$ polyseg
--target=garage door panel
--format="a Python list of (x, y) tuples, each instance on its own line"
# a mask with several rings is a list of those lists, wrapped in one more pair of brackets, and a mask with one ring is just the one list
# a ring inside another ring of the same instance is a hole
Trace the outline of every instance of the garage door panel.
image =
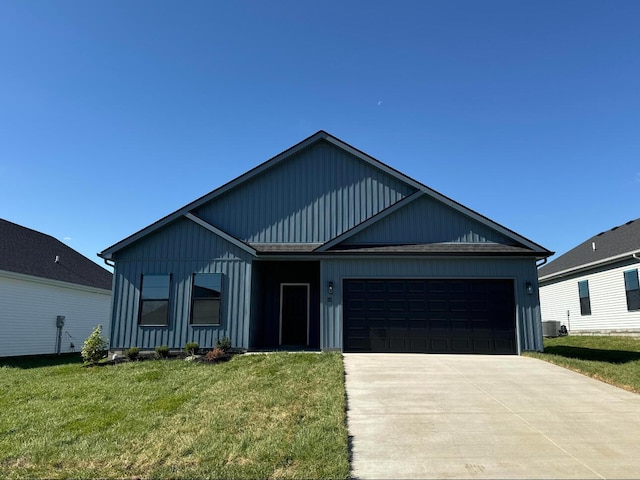
[(344, 281), (344, 351), (400, 352), (469, 353), (516, 353), (514, 292), (512, 280), (480, 279), (433, 280), (429, 279), (360, 279)]

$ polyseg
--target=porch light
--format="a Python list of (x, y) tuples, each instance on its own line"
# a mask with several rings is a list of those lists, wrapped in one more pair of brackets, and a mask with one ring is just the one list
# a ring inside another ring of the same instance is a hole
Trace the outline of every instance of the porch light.
[(328, 283), (328, 292), (329, 294), (333, 294), (333, 283), (334, 282), (330, 281)]
[(526, 282), (525, 285), (525, 289), (527, 294), (529, 295), (533, 295), (533, 286), (531, 282)]

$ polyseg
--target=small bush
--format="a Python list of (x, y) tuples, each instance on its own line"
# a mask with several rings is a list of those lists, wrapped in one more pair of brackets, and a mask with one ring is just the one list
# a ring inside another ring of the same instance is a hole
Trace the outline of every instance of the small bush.
[(133, 361), (137, 359), (141, 350), (137, 347), (132, 347), (126, 350), (125, 350), (124, 354), (129, 360)]
[(197, 342), (189, 342), (185, 344), (184, 350), (188, 356), (190, 356), (197, 355), (199, 348), (199, 343)]
[(224, 336), (225, 337), (222, 337), (216, 341), (216, 348), (220, 348), (223, 352), (227, 352), (231, 350), (231, 341), (228, 337)]
[(107, 354), (107, 342), (102, 336), (102, 326), (98, 324), (84, 343), (81, 352), (82, 357), (85, 362), (91, 365), (95, 364)]
[(205, 356), (206, 361), (214, 361), (218, 360), (222, 358), (226, 355), (225, 351), (220, 348), (216, 347), (208, 352)]
[(163, 345), (155, 347), (155, 351), (158, 357), (161, 358), (168, 358), (170, 353), (169, 347), (166, 345)]

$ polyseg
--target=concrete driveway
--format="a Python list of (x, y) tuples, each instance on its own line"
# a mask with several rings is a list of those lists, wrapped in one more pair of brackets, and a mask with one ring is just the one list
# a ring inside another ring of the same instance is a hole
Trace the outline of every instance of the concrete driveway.
[(640, 396), (536, 359), (514, 356), (440, 355), (401, 354), (345, 354), (348, 429), (352, 448), (352, 476), (358, 478), (640, 478)]

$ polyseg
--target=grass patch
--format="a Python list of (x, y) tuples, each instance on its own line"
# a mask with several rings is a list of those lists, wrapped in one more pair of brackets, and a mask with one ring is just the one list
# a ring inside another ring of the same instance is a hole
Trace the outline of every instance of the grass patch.
[(161, 360), (126, 363), (105, 367), (83, 368), (76, 362), (21, 360), (0, 361), (0, 478), (80, 478), (167, 477), (212, 478), (347, 478), (349, 474), (343, 366), (340, 354), (279, 353), (266, 355), (242, 355), (217, 365)]
[(527, 352), (526, 355), (544, 360), (570, 369), (633, 392), (640, 393), (640, 340), (628, 337), (598, 336), (565, 336), (563, 337), (544, 339), (544, 353)]

